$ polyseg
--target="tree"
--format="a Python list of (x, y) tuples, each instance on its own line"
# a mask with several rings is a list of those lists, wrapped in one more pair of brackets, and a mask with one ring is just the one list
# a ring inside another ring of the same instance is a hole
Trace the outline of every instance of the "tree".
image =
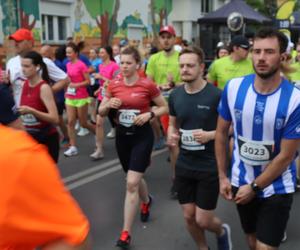
[[(35, 27), (36, 21), (37, 20), (39, 20), (39, 13), (38, 4), (38, 0), (21, 0), (20, 3), (19, 13), (20, 19), (20, 25), (23, 29), (24, 28), (31, 30)], [(30, 23), (29, 19), (31, 15), (33, 18), (32, 22)]]
[(116, 31), (117, 25), (117, 16), (120, 6), (120, 0), (108, 0), (110, 1), (104, 0), (95, 1), (93, 0), (84, 0), (84, 1), (86, 8), (91, 16), (91, 17), (95, 19), (97, 24), (101, 31), (101, 42), (102, 46), (108, 45), (111, 41), (114, 33)]

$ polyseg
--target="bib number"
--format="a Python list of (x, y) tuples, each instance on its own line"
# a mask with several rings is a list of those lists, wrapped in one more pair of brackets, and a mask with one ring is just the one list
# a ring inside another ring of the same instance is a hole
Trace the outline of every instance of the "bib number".
[(135, 116), (136, 117), (140, 112), (139, 110), (129, 109), (122, 109), (118, 111), (120, 112), (119, 116), (119, 123), (123, 126), (127, 127), (131, 127), (134, 123)]
[(250, 140), (241, 136), (238, 136), (238, 142), (240, 157), (243, 162), (250, 165), (255, 166), (268, 164), (272, 159), (274, 148), (274, 141), (256, 141)]
[(170, 94), (171, 91), (162, 91), (162, 96), (167, 99), (169, 98)]
[(23, 125), (28, 126), (35, 126), (40, 125), (40, 123), (36, 118), (34, 115), (30, 114), (24, 114), (26, 115), (21, 115), (21, 118), (23, 122)]
[(186, 130), (180, 129), (181, 135), (181, 148), (192, 151), (201, 150), (205, 150), (205, 145), (202, 144), (196, 141), (193, 135), (193, 132), (197, 131), (195, 130)]
[(76, 94), (76, 88), (68, 87), (67, 90), (67, 94), (75, 96)]

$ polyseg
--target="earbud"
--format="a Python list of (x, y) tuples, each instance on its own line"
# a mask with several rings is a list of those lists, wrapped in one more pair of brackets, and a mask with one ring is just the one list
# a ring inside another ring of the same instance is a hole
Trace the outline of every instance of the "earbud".
[(39, 72), (41, 68), (39, 66), (38, 68), (37, 66), (36, 71)]

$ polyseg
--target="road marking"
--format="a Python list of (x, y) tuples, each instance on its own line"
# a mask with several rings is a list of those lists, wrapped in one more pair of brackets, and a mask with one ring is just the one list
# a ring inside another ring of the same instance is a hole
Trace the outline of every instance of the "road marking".
[(69, 182), (73, 181), (82, 177), (98, 171), (99, 170), (101, 170), (115, 164), (119, 163), (119, 159), (115, 159), (110, 161), (109, 161), (102, 164), (97, 165), (91, 168), (77, 173), (67, 177), (63, 179), (63, 180), (65, 184)]
[[(69, 184), (67, 184), (68, 189), (71, 190), (77, 188), (93, 181), (101, 178), (105, 176), (113, 173), (122, 169), (121, 164), (117, 164), (117, 165), (104, 170), (103, 169), (115, 164), (116, 163), (120, 161), (117, 159), (115, 159), (100, 165), (98, 165), (88, 170), (85, 170), (78, 173), (70, 176), (63, 179), (64, 183), (73, 181), (72, 180), (77, 180), (73, 182)], [(167, 151), (167, 148), (153, 152), (151, 157), (154, 157), (163, 153)], [(99, 171), (101, 172), (97, 173), (96, 173), (83, 178), (80, 177), (82, 177), (92, 173), (96, 172)]]

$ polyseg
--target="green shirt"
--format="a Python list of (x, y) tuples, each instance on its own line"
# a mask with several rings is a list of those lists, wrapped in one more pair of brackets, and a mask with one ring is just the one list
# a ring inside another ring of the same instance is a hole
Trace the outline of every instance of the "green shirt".
[(297, 71), (294, 72), (289, 74), (290, 80), (295, 83), (295, 84), (300, 85), (300, 62), (296, 62), (296, 63), (291, 64), (291, 67)]
[(218, 87), (222, 90), (224, 88), (226, 83), (233, 78), (240, 77), (250, 74), (254, 73), (254, 72), (251, 60), (247, 58), (243, 60), (235, 62), (232, 60), (230, 56), (226, 56), (216, 60), (213, 62), (208, 71), (208, 79), (214, 83), (216, 82)]
[(164, 51), (161, 51), (151, 56), (148, 63), (146, 72), (147, 76), (148, 76), (152, 77), (153, 81), (158, 85), (166, 84), (168, 81), (168, 74), (171, 74), (173, 77), (173, 82), (178, 84), (181, 80), (180, 81), (179, 60), (179, 52), (175, 51), (170, 56), (166, 56)]

